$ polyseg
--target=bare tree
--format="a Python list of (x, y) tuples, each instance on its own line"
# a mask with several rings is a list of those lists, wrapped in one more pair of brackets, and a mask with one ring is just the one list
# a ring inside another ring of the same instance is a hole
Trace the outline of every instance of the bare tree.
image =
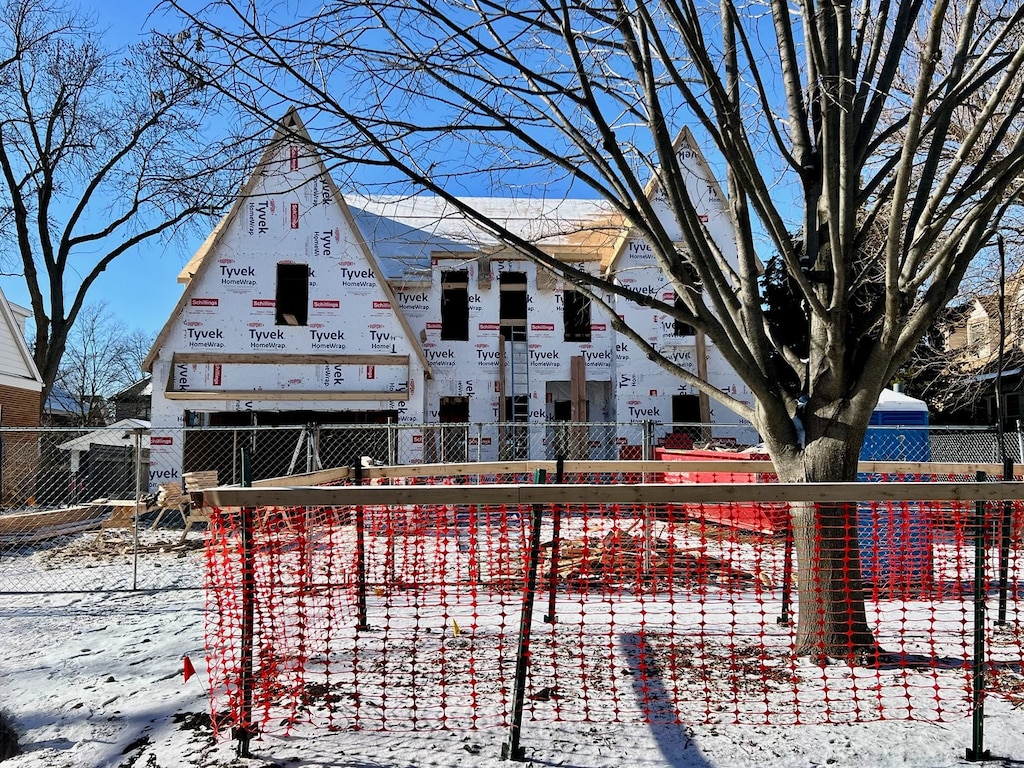
[(130, 330), (123, 321), (114, 315), (106, 304), (101, 302), (83, 307), (69, 333), (54, 387), (70, 396), (70, 400), (78, 405), (77, 419), (82, 426), (105, 426), (109, 417), (105, 399), (141, 379), (141, 363), (153, 342), (154, 335), (138, 329)]
[(112, 261), (131, 249), (160, 241), (196, 216), (213, 214), (225, 205), (238, 180), (228, 169), (238, 147), (208, 140), (207, 122), (222, 130), (212, 90), (162, 64), (156, 41), (117, 51), (104, 49), (89, 20), (73, 8), (40, 0), (2, 0), (0, 7), (0, 212), (6, 261), (27, 283), (35, 329), (34, 358), (44, 380), (44, 403), (58, 373), (68, 336), (94, 285)]
[[(290, 103), (304, 107), (322, 155), (355, 174), (367, 166), (443, 198), (505, 243), (575, 284), (615, 293), (694, 326), (713, 342), (755, 395), (752, 408), (668, 361), (614, 316), (613, 326), (690, 385), (756, 424), (783, 481), (853, 480), (870, 415), (882, 390), (956, 291), (972, 259), (990, 243), (1008, 200), (1020, 192), (1023, 164), (1024, 48), (1014, 45), (1023, 12), (1018, 3), (974, 0), (827, 0), (794, 4), (780, 0), (725, 0), (711, 5), (684, 0), (618, 0), (498, 3), (487, 0), (337, 0), (299, 18), (292, 3), (164, 0), (182, 16), (191, 39), (178, 50), (178, 66), (229, 94), (256, 116), (279, 113)], [(650, 246), (682, 302), (679, 308), (570, 268), (464, 202), (462, 191), (482, 181), (524, 194), (569, 190), (606, 199)], [(801, 591), (796, 653), (874, 659), (878, 650), (865, 616), (854, 510), (841, 505), (793, 509)], [(721, 251), (702, 223), (700, 201), (691, 199), (674, 140), (685, 125), (695, 132), (725, 184), (737, 253)], [(794, 289), (807, 349), (798, 349), (771, 331), (762, 290), (763, 261), (773, 253)], [(972, 130), (956, 131), (955, 113), (973, 103)], [(661, 187), (658, 201), (646, 194), (652, 178)], [(955, 8), (957, 27), (952, 37), (946, 19)]]

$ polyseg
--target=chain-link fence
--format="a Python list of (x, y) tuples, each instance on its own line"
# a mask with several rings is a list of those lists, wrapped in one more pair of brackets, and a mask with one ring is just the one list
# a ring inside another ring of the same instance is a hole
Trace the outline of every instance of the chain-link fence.
[[(366, 460), (387, 465), (526, 460), (595, 460), (671, 458), (673, 449), (749, 447), (758, 440), (748, 425), (644, 423), (485, 423), (413, 425), (301, 425), (286, 427), (147, 429), (142, 422), (138, 427), (87, 429), (0, 429), (0, 591), (37, 591), (201, 585), (200, 569), (179, 569), (171, 582), (157, 570), (162, 559), (188, 556), (201, 545), (201, 527), (186, 531), (189, 509), (187, 489), (189, 473), (200, 473), (201, 484), (241, 484), (239, 457), (242, 446), (249, 448), (252, 481), (357, 464)], [(893, 427), (871, 427), (861, 458), (888, 461), (1021, 462), (1023, 433), (971, 427)], [(94, 580), (55, 566), (55, 559), (80, 558)]]

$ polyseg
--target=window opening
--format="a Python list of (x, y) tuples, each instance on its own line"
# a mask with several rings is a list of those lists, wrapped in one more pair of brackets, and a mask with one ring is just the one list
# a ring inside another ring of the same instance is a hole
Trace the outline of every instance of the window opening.
[[(696, 336), (696, 329), (690, 324), (675, 318), (673, 328), (673, 335), (678, 337), (691, 336)], [(674, 307), (678, 310), (686, 311), (687, 308), (681, 298), (677, 296), (674, 303)]]
[(441, 340), (460, 340), (464, 341), (469, 339), (469, 312), (468, 271), (464, 270), (448, 271), (442, 273), (441, 292)]
[(591, 300), (589, 296), (577, 291), (568, 290), (563, 292), (563, 307), (564, 341), (572, 341), (587, 342), (591, 341)]
[(499, 276), (499, 317), (502, 335), (507, 339), (514, 341), (526, 341), (527, 297), (527, 282), (525, 273), (519, 272), (502, 272)]
[(277, 263), (277, 278), (275, 300), (275, 321), (276, 325), (306, 326), (308, 321), (309, 285), (309, 264)]
[(700, 423), (701, 419), (700, 402), (699, 395), (683, 394), (672, 396), (672, 421), (675, 423)]

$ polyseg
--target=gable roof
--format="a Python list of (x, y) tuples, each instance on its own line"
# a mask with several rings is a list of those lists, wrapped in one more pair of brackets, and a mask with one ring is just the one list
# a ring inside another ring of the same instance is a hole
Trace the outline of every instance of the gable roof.
[[(186, 287), (157, 337), (143, 364), (143, 370), (151, 373), (153, 363), (172, 332), (177, 318), (181, 316), (189, 300), (194, 279), (211, 268), (212, 260), (208, 257), (217, 251), (232, 220), (239, 216), (246, 199), (252, 195), (261, 178), (261, 169), (271, 164), (275, 156), (278, 145), (286, 141), (299, 141), (311, 149), (315, 147), (295, 109), (289, 108), (253, 172), (237, 196), (229, 211), (218, 223), (179, 276), (179, 282), (184, 282)], [(432, 378), (431, 368), (422, 348), (402, 312), (398, 310), (398, 301), (379, 264), (363, 238), (356, 238), (356, 244), (374, 274), (378, 284), (393, 308), (393, 314), (399, 323), (427, 377)], [(334, 202), (352, 232), (358, 234), (359, 230), (352, 215), (318, 153), (312, 151), (311, 161), (330, 188)]]
[(976, 308), (980, 308), (983, 313), (989, 318), (998, 319), (999, 315), (999, 298), (998, 294), (988, 294), (976, 297), (975, 296)]
[[(727, 199), (722, 189), (705, 158), (689, 128), (684, 126), (673, 143), (673, 150), (677, 155), (685, 148), (693, 153), (693, 157), (690, 161), (693, 170), (711, 187), (717, 196), (719, 201), (723, 201)], [(604, 267), (605, 274), (612, 272), (625, 251), (631, 234), (630, 227), (623, 227), (619, 240), (611, 251), (610, 256)], [(648, 201), (653, 201), (661, 185), (661, 176), (660, 171), (652, 176), (645, 188), (645, 195)]]
[(149, 398), (152, 394), (152, 380), (151, 376), (147, 376), (130, 384), (114, 394), (110, 395), (107, 400), (112, 402), (140, 398)]
[[(133, 418), (126, 418), (87, 433), (76, 436), (58, 445), (58, 449), (72, 451), (89, 451), (93, 445), (132, 447), (134, 443), (133, 430), (149, 430), (151, 426), (151, 421)], [(150, 448), (150, 434), (141, 434), (141, 448)]]

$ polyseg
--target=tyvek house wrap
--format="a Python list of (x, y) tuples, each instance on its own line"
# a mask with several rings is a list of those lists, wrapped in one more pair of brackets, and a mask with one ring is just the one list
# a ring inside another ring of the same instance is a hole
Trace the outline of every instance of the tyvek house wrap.
[[(277, 411), (395, 411), (401, 423), (420, 423), (423, 419), (423, 381), (429, 370), (422, 351), (394, 306), (396, 300), (378, 265), (356, 231), (350, 215), (319, 158), (293, 132), (302, 130), (296, 119), (288, 136), (280, 136), (271, 146), (229, 213), (187, 268), (187, 287), (147, 359), (154, 377), (153, 428), (184, 426), (184, 412)], [(305, 324), (282, 323), (276, 313), (279, 264), (308, 265), (308, 315)], [(170, 430), (150, 447), (151, 482), (174, 479), (182, 461), (181, 434)]]
[[(656, 438), (670, 430), (674, 396), (696, 392), (646, 358), (646, 353), (612, 331), (610, 319), (593, 308), (588, 341), (565, 341), (562, 308), (568, 285), (540, 274), (534, 264), (510, 252), (442, 200), (425, 196), (349, 197), (345, 206), (319, 159), (300, 141), (302, 126), (293, 115), (292, 134), (274, 143), (235, 205), (183, 272), (187, 289), (149, 357), (157, 384), (153, 404), (154, 427), (182, 425), (185, 410), (210, 412), (286, 410), (393, 411), (401, 424), (438, 423), (443, 397), (466, 400), (468, 421), (488, 423), (499, 418), (500, 345), (499, 283), (504, 272), (523, 273), (527, 286), (528, 421), (549, 422), (569, 389), (572, 358), (584, 360), (589, 421), (621, 423), (617, 444), (636, 443), (638, 431), (629, 423), (658, 422)], [(670, 302), (675, 296), (647, 244), (625, 231), (608, 202), (589, 200), (537, 200), (482, 198), (468, 201), (506, 227), (532, 239), (579, 268), (597, 274), (603, 270), (623, 284)], [(672, 317), (608, 296), (612, 308), (654, 346), (689, 371), (705, 370), (711, 382), (743, 400), (750, 394), (709, 343), (700, 366), (694, 336), (675, 336)], [(731, 225), (717, 184), (688, 133), (678, 142), (691, 196), (700, 204), (707, 229), (727, 259), (735, 259)], [(277, 265), (285, 261), (310, 265), (309, 323), (301, 328), (276, 325), (274, 293)], [(469, 340), (441, 339), (441, 280), (450, 269), (467, 273), (469, 290)], [(167, 478), (181, 462), (181, 449), (171, 434), (154, 445), (152, 480)], [(423, 460), (415, 436), (403, 444), (402, 463)], [(366, 365), (358, 357), (370, 355), (409, 361), (400, 365)], [(496, 444), (486, 444), (473, 454), (485, 460), (498, 457)], [(709, 420), (729, 423), (731, 415), (711, 404)], [(592, 442), (596, 451), (607, 451), (608, 436)], [(648, 192), (658, 202), (656, 180)], [(505, 392), (512, 385), (505, 369)], [(614, 458), (597, 452), (591, 458)]]

